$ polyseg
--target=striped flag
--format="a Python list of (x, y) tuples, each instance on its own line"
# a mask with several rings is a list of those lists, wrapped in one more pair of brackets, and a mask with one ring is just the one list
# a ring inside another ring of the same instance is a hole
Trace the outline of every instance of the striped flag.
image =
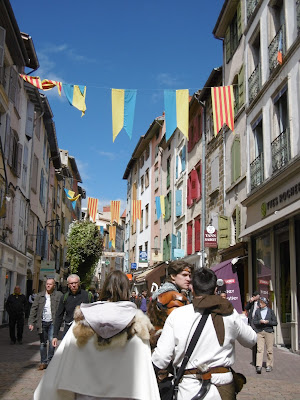
[(98, 208), (98, 199), (88, 197), (88, 208), (89, 214), (93, 221), (95, 222), (96, 218), (96, 216)]
[(56, 86), (57, 86), (59, 95), (61, 96), (62, 84), (62, 82), (50, 80), (48, 79), (44, 79), (42, 82), (42, 89), (45, 90), (49, 90)]
[(30, 76), (24, 74), (20, 74), (20, 75), (23, 79), (25, 81), (31, 84), (39, 89), (42, 89), (42, 83), (40, 79), (40, 77), (36, 77)]
[(282, 32), (283, 31), (280, 31), (279, 36), (278, 43), (278, 47), (277, 60), (280, 65), (282, 64), (283, 50)]
[(119, 225), (120, 219), (120, 201), (111, 201), (111, 205), (110, 209), (111, 213), (111, 223), (112, 225), (115, 220)]
[(112, 247), (116, 248), (115, 247), (116, 231), (116, 227), (115, 225), (113, 226), (109, 226), (109, 239), (112, 245)]
[(234, 102), (233, 89), (232, 84), (231, 86), (213, 87), (211, 89), (212, 105), (213, 109), (214, 129), (215, 137), (223, 126), (226, 123), (229, 128), (234, 132)]
[(138, 218), (140, 221), (141, 217), (141, 200), (133, 200), (132, 203), (132, 223), (134, 223)]

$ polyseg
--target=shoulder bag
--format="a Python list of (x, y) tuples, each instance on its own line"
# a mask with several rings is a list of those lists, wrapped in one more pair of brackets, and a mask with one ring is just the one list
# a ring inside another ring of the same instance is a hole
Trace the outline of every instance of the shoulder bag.
[(209, 315), (210, 314), (205, 310), (194, 333), (189, 344), (181, 365), (178, 370), (175, 376), (170, 379), (168, 378), (158, 384), (161, 400), (177, 400), (178, 388), (179, 383), (184, 373), (186, 366), (191, 355), (198, 341), (203, 329)]

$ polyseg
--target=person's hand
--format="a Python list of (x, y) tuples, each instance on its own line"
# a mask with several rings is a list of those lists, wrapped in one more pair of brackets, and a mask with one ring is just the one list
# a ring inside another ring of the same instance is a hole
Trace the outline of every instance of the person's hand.
[(265, 324), (269, 323), (269, 320), (265, 320)]
[(260, 322), (260, 324), (264, 324), (265, 322), (265, 320), (261, 319)]
[(34, 327), (33, 325), (29, 325), (29, 330), (32, 331), (33, 331)]
[(52, 341), (52, 346), (56, 348), (58, 344), (58, 339), (57, 338), (53, 338)]

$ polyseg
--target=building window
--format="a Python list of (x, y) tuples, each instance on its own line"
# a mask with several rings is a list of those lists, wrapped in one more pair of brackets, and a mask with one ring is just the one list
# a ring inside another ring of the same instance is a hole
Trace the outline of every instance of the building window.
[(147, 188), (149, 185), (149, 169), (147, 169), (145, 173), (145, 187)]
[(17, 133), (15, 130), (11, 129), (9, 140), (8, 164), (11, 168), (13, 173), (20, 178), (21, 174), (21, 166), (22, 160), (23, 146), (19, 142)]
[(193, 223), (191, 222), (190, 221), (187, 225), (187, 255), (191, 255), (193, 251), (193, 241), (192, 243), (193, 235)]
[(144, 155), (142, 155), (140, 159), (140, 168), (142, 168), (144, 164)]
[(195, 243), (195, 252), (196, 252), (200, 251), (201, 243), (201, 231), (200, 227), (201, 227), (200, 217), (197, 217), (194, 222), (194, 227), (195, 239), (194, 237)]
[(148, 203), (145, 207), (145, 225), (146, 229), (148, 227), (149, 215), (149, 205)]
[(145, 192), (144, 191), (144, 176), (142, 176), (140, 181), (141, 189), (141, 193)]
[(145, 160), (148, 160), (150, 153), (150, 145), (147, 145), (145, 153)]
[(41, 131), (41, 127), (42, 117), (35, 112), (35, 134), (38, 140), (40, 140)]
[(23, 156), (22, 171), (22, 186), (26, 191), (27, 181), (28, 163), (28, 147), (25, 143), (24, 148)]
[(241, 2), (238, 2), (238, 4), (237, 9), (232, 19), (230, 24), (227, 28), (225, 35), (225, 40), (226, 58), (226, 62), (228, 62), (234, 53), (238, 46), (240, 38), (242, 34), (242, 27), (241, 6)]
[(32, 176), (31, 183), (31, 188), (34, 193), (38, 192), (37, 191), (37, 185), (38, 173), (38, 169), (39, 161), (36, 155), (34, 153), (33, 160)]
[(140, 232), (144, 231), (143, 230), (143, 218), (144, 210), (141, 210), (141, 214), (140, 225)]
[(156, 189), (159, 185), (159, 173), (158, 164), (156, 164), (155, 167), (154, 175), (155, 179), (155, 187)]

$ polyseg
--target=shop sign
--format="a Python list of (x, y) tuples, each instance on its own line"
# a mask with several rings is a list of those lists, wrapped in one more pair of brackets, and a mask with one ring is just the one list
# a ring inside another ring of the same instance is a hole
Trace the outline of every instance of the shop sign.
[(281, 192), (277, 195), (276, 195), (269, 200), (267, 200), (261, 204), (261, 214), (263, 218), (282, 208), (295, 201), (300, 197), (300, 182), (299, 182), (288, 187)]
[(147, 256), (147, 252), (145, 251), (140, 251), (139, 256), (139, 262), (141, 263), (145, 262), (146, 264), (148, 261)]
[[(210, 233), (209, 232), (208, 230), (205, 230), (204, 233), (204, 247), (216, 248), (218, 247), (217, 242), (217, 230), (214, 229), (214, 232)], [(210, 231), (211, 232), (211, 229)]]
[(40, 276), (40, 280), (42, 280), (45, 278), (51, 278), (55, 279), (55, 261), (51, 261), (43, 260), (41, 261)]
[(136, 270), (137, 268), (137, 263), (131, 263), (131, 270)]

